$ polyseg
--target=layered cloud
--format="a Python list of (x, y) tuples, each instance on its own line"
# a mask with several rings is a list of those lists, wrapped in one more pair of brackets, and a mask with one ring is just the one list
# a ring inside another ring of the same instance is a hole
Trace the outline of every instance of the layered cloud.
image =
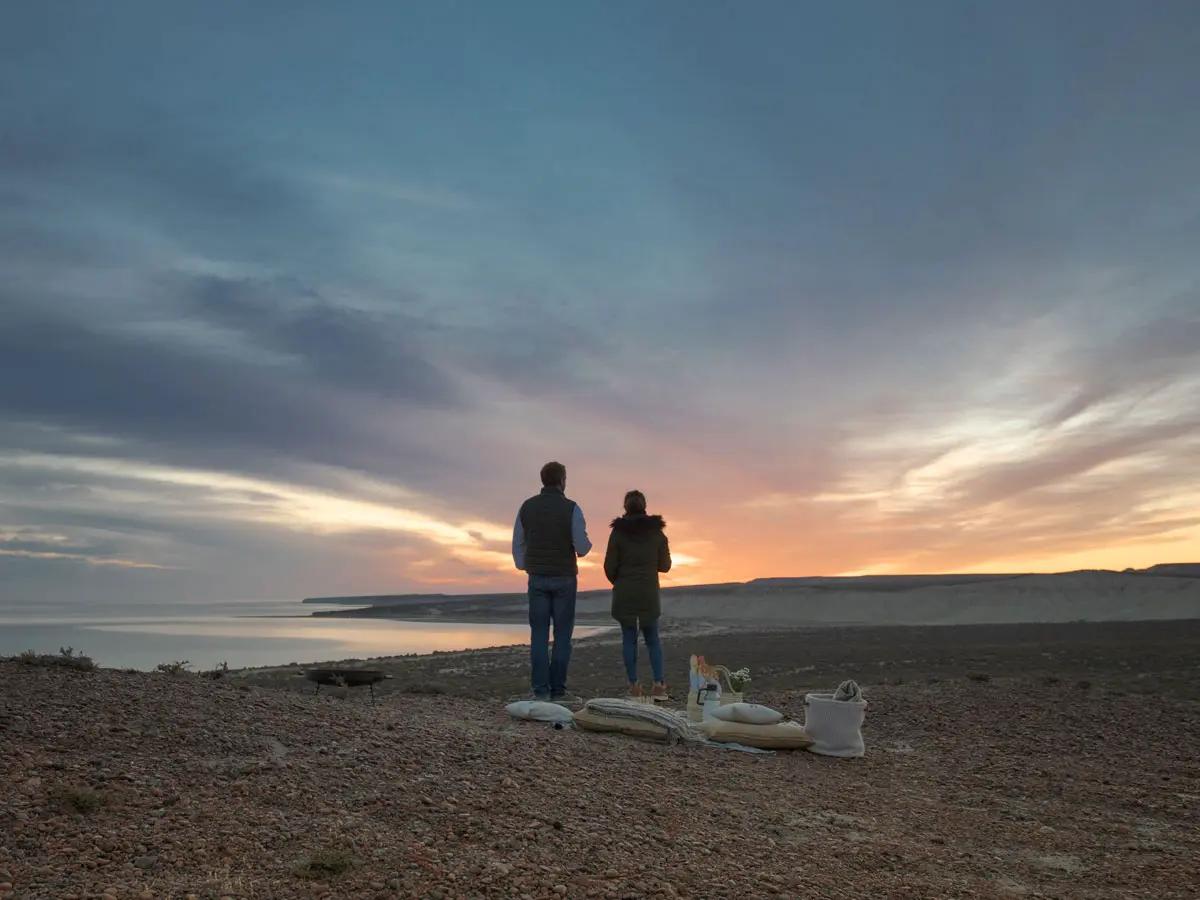
[[(1134, 42), (1124, 6), (987, 8), (880, 6), (877, 12), (611, 4), (587, 15), (547, 5), (419, 12), (370, 3), (335, 13), (315, 6), (170, 10), (152, 3), (56, 10), (47, 3), (0, 12), (0, 78), (22, 89), (0, 95), (0, 598), (252, 597), (520, 587), (507, 554), (513, 516), (547, 458), (563, 459), (600, 549), (625, 489), (640, 487), (669, 519), (679, 582), (863, 571), (1118, 567), (1200, 556), (1196, 476), (1200, 455), (1200, 156), (1200, 119), (1194, 109), (1196, 10), (1181, 3), (1139, 12)], [(584, 583), (602, 581), (592, 558)]]

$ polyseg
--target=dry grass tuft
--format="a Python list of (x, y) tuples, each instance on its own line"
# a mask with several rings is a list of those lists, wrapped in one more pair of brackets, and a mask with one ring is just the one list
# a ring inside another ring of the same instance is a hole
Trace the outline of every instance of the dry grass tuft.
[(91, 815), (107, 805), (108, 799), (105, 794), (86, 788), (81, 788), (59, 782), (48, 792), (47, 797), (52, 804), (67, 812), (74, 812), (86, 815)]
[(295, 873), (298, 877), (318, 880), (322, 880), (344, 874), (352, 868), (354, 863), (353, 857), (344, 850), (336, 848), (325, 848), (314, 853), (296, 867)]

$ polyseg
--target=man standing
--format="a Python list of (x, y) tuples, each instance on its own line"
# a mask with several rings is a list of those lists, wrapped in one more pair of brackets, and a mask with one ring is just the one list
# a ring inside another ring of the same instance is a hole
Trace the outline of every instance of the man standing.
[[(513, 557), (516, 568), (528, 574), (529, 619), (531, 631), (531, 675), (533, 694), (537, 700), (563, 700), (567, 698), (566, 682), (572, 647), (572, 636), (576, 609), (578, 558), (586, 556), (592, 547), (581, 508), (565, 495), (566, 469), (560, 462), (549, 462), (542, 467), (540, 475), (543, 486), (540, 493), (523, 502), (515, 521), (513, 537)], [(553, 627), (554, 647), (551, 657), (549, 646), (551, 623)]]

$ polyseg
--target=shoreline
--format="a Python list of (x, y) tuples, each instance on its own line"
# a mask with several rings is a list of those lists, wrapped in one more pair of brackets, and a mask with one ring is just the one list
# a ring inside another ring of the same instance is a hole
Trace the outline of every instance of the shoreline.
[[(862, 643), (864, 648), (919, 639), (952, 644), (958, 641), (975, 642), (985, 636), (1021, 633), (1026, 641), (1052, 640), (1067, 643), (1094, 633), (1104, 633), (1108, 644), (1118, 644), (1125, 629), (1170, 634), (1174, 629), (1186, 633), (1200, 628), (1200, 615), (1174, 619), (1075, 620), (1064, 622), (951, 623), (933, 622), (913, 624), (842, 622), (806, 622), (783, 626), (738, 622), (690, 619), (662, 621), (660, 629), (664, 645), (717, 642), (724, 644), (747, 642), (751, 644), (758, 638), (795, 641), (798, 653), (805, 645), (822, 642), (823, 637), (838, 643)], [(490, 669), (498, 659), (518, 660), (518, 667), (526, 664), (529, 645), (527, 633), (512, 641), (462, 649), (389, 653), (373, 656), (339, 656), (309, 659), (300, 656), (281, 664), (237, 666), (224, 671), (223, 677), (254, 681), (323, 666), (354, 668), (419, 668), (424, 664), (454, 662), (463, 675), (480, 663)], [(383, 616), (390, 623), (399, 624), (489, 627), (527, 624), (510, 618), (483, 620), (478, 616), (415, 616), (410, 614)], [(606, 622), (581, 621), (576, 624), (593, 632), (573, 639), (574, 654), (589, 655), (594, 648), (619, 646), (621, 639), (619, 627), (610, 619)], [(311, 616), (249, 615), (234, 618), (309, 620)], [(153, 671), (119, 666), (96, 666), (106, 671)], [(193, 674), (212, 670), (196, 669)], [(619, 652), (609, 655), (619, 660)]]
[[(1200, 658), (1200, 617), (1177, 620), (956, 625), (826, 625), (767, 629), (713, 622), (669, 622), (661, 630), (670, 684), (687, 684), (686, 661), (693, 651), (732, 668), (749, 666), (756, 680), (753, 691), (836, 686), (846, 676), (866, 685), (950, 675), (963, 678), (977, 669), (1002, 678), (1061, 673), (1064, 663), (1081, 679), (1094, 675), (1097, 664), (1108, 670), (1109, 680), (1139, 691), (1160, 687), (1160, 671), (1169, 671), (1171, 683), (1200, 698), (1200, 669), (1180, 663), (1181, 647)], [(229, 679), (275, 686), (310, 667), (378, 668), (394, 677), (376, 692), (438, 693), (468, 697), (513, 697), (527, 691), (528, 641), (470, 649), (305, 662), (292, 665), (242, 668), (228, 672)], [(619, 631), (615, 628), (573, 640), (571, 671), (573, 689), (594, 696), (624, 690)], [(1110, 657), (1124, 653), (1129, 657), (1114, 666)], [(646, 666), (644, 648), (640, 655), (641, 666)]]

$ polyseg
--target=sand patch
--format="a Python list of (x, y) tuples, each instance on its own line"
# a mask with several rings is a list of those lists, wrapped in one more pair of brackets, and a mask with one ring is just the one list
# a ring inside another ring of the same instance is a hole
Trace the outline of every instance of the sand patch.
[(994, 884), (997, 889), (1003, 893), (1015, 896), (1022, 896), (1026, 895), (1030, 892), (1030, 888), (1023, 883), (1007, 875), (1001, 875), (995, 879)]
[(1042, 871), (1063, 874), (1074, 874), (1087, 869), (1077, 857), (1061, 854), (1048, 854), (1035, 857), (1032, 861), (1034, 868)]

